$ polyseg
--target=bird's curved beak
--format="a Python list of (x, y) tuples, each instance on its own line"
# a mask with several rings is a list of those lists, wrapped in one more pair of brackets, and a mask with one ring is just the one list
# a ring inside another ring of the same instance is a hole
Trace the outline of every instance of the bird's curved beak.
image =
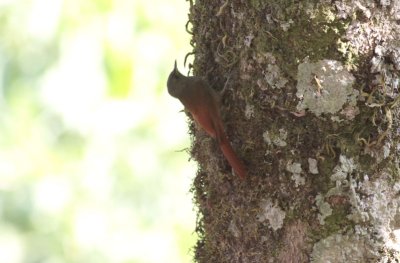
[(177, 63), (175, 59), (174, 68), (174, 72), (175, 74), (178, 70), (177, 67)]

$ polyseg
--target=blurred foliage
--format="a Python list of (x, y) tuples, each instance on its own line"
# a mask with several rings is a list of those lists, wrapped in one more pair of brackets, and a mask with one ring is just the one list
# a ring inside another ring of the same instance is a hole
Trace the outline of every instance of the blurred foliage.
[(188, 3), (181, 0), (14, 0), (0, 1), (0, 179), (0, 263), (114, 262), (118, 263), (159, 262), (190, 262), (192, 257), (190, 249), (195, 243), (194, 227), (195, 217), (188, 191), (195, 168), (183, 150), (188, 143), (184, 114), (178, 113), (181, 108), (178, 102), (167, 95), (165, 87), (166, 79), (175, 59), (182, 61), (185, 53), (190, 51), (189, 38), (184, 28), (187, 18)]

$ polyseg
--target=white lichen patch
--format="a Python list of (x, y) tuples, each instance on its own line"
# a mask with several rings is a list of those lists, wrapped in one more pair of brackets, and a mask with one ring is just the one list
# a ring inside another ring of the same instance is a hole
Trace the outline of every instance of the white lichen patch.
[(246, 120), (247, 118), (248, 120), (252, 118), (253, 116), (254, 118), (254, 113), (255, 113), (254, 109), (254, 105), (246, 104), (245, 113)]
[[(356, 223), (373, 222), (372, 226), (378, 226), (379, 230), (377, 235), (381, 234), (383, 238), (388, 238), (389, 232), (390, 232), (387, 228), (389, 227), (388, 222), (393, 221), (399, 204), (396, 202), (391, 202), (392, 198), (391, 195), (397, 194), (398, 192), (395, 187), (390, 187), (385, 179), (380, 179), (376, 181), (371, 181), (366, 173), (361, 180), (355, 180), (352, 175), (354, 171), (360, 169), (353, 159), (342, 155), (338, 158), (340, 163), (335, 167), (331, 176), (331, 180), (337, 183), (335, 187), (329, 190), (325, 197), (336, 195), (343, 195), (347, 196), (352, 208), (352, 212), (346, 217)], [(379, 177), (386, 178), (385, 174)]]
[[(399, 194), (400, 184), (391, 184), (389, 178), (391, 178), (389, 174), (382, 171), (378, 174), (372, 176), (360, 171), (360, 165), (352, 158), (342, 155), (339, 158), (339, 162), (333, 170), (331, 177), (336, 186), (332, 188), (325, 194), (321, 194), (316, 197), (316, 204), (319, 213), (318, 217), (319, 223), (323, 222), (331, 213), (331, 207), (324, 201), (331, 196), (342, 196), (350, 206), (350, 211), (346, 218), (354, 223), (353, 233), (348, 233), (348, 236), (336, 235), (330, 237), (318, 243), (314, 246), (313, 257), (313, 262), (329, 262), (330, 259), (337, 258), (339, 252), (346, 246), (343, 242), (348, 242), (345, 240), (359, 240), (365, 249), (359, 258), (357, 252), (355, 255), (353, 250), (341, 253), (343, 259), (347, 259), (356, 255), (356, 262), (371, 262), (365, 259), (371, 260), (378, 254), (373, 254), (373, 251), (388, 249), (400, 252), (400, 244), (394, 239), (395, 232), (400, 224), (399, 220), (400, 202)], [(357, 247), (357, 242), (353, 245)], [(363, 253), (365, 257), (360, 257)], [(338, 262), (348, 262), (346, 260)]]
[(310, 173), (313, 174), (317, 174), (319, 173), (317, 164), (317, 160), (312, 158), (308, 158), (309, 170)]
[(290, 161), (287, 163), (286, 170), (288, 171), (295, 174), (299, 174), (303, 171), (301, 167), (301, 163), (299, 163)]
[(340, 155), (339, 160), (340, 164), (336, 165), (331, 176), (331, 181), (332, 181), (336, 182), (336, 186), (341, 186), (342, 182), (346, 180), (348, 175), (349, 174), (353, 172), (353, 170), (357, 168), (357, 166), (354, 162), (353, 158), (349, 158), (344, 155)]
[[(385, 180), (370, 181), (368, 178), (364, 178), (364, 180), (358, 183), (353, 181), (350, 185), (351, 189), (350, 190), (353, 195), (351, 199), (352, 207), (352, 214), (347, 217), (357, 223), (363, 223), (367, 221), (372, 222), (376, 229), (377, 235), (383, 240), (389, 240), (391, 231), (388, 222), (392, 222), (395, 218), (399, 205), (398, 200), (393, 201), (393, 195), (396, 194), (392, 186), (391, 188)], [(362, 195), (358, 194), (362, 192)]]
[(292, 24), (295, 22), (291, 19), (287, 20), (289, 21), (281, 22), (281, 23), (280, 25), (283, 30), (283, 31), (287, 32), (291, 25)]
[[(348, 157), (344, 155), (339, 155), (339, 163), (334, 168), (330, 177), (331, 181), (335, 183), (335, 187), (329, 189), (325, 196), (326, 198), (332, 196), (336, 195), (349, 197), (349, 199), (354, 199), (354, 193), (351, 191), (349, 191), (351, 180), (351, 175), (354, 170), (358, 169), (358, 166), (353, 159)], [(368, 179), (368, 176), (364, 177)]]
[(265, 131), (263, 134), (263, 138), (265, 142), (269, 145), (273, 145), (272, 144), (279, 147), (283, 147), (287, 146), (286, 140), (287, 138), (288, 133), (287, 132), (285, 129), (281, 128), (277, 133), (270, 133), (269, 131)]
[[(276, 59), (273, 55), (272, 53), (265, 53), (261, 55), (259, 55), (256, 59), (256, 60), (259, 64), (264, 63), (268, 63), (265, 69), (262, 71), (264, 78), (258, 81), (257, 83), (260, 88), (264, 90), (268, 88), (268, 86), (273, 88), (274, 89), (279, 89), (284, 87), (288, 81), (282, 74), (280, 69), (278, 65), (276, 65)], [(268, 83), (268, 85), (264, 85), (264, 82)]]
[(269, 145), (273, 144), (272, 143), (272, 139), (270, 134), (269, 131), (265, 131), (263, 134), (263, 138), (265, 142)]
[(279, 89), (284, 87), (288, 81), (286, 78), (281, 75), (280, 68), (276, 65), (269, 64), (265, 70), (264, 72), (263, 70), (264, 77), (268, 84), (273, 88), (277, 88)]
[(299, 111), (307, 109), (316, 115), (319, 116), (324, 113), (336, 114), (338, 112), (343, 109), (346, 104), (356, 107), (356, 100), (359, 94), (358, 90), (352, 88), (355, 78), (339, 61), (329, 60), (322, 60), (315, 63), (306, 62), (302, 63), (298, 66), (298, 72), (297, 77), (298, 79), (296, 96), (301, 100), (297, 106), (297, 110)]
[(282, 147), (287, 145), (286, 141), (285, 141), (287, 138), (288, 133), (285, 129), (281, 128), (280, 130), (279, 128), (279, 139), (278, 137), (276, 141), (274, 141), (274, 143), (275, 145), (280, 146)]
[(305, 184), (305, 178), (299, 174), (292, 174), (291, 178), (294, 182), (296, 187), (300, 187), (298, 186), (303, 185)]
[(388, 156), (389, 158), (390, 152), (391, 144), (388, 142), (383, 146), (383, 157), (385, 160)]
[(375, 246), (375, 250), (381, 249), (382, 247), (391, 249), (393, 251), (400, 252), (400, 247), (395, 235), (399, 224), (398, 219), (399, 208), (400, 202), (396, 185), (392, 186), (388, 181), (389, 176), (383, 173), (378, 180), (373, 181), (368, 179), (368, 177), (364, 177), (364, 180), (358, 183), (353, 180), (352, 179), (350, 192), (353, 195), (351, 199), (352, 211), (348, 218), (357, 224), (354, 228), (357, 236), (367, 236), (370, 244)]
[(254, 39), (254, 35), (252, 34), (251, 34), (247, 36), (246, 35), (244, 40), (244, 44), (246, 47), (250, 47), (251, 44), (253, 39)]
[(311, 263), (344, 262), (371, 262), (366, 260), (371, 256), (372, 251), (370, 247), (365, 244), (364, 240), (356, 236), (336, 234), (321, 240), (314, 245), (313, 250), (311, 256)]
[(316, 205), (319, 211), (318, 218), (320, 224), (323, 225), (325, 224), (325, 218), (331, 215), (332, 215), (332, 211), (333, 211), (329, 203), (325, 202), (324, 197), (323, 195), (319, 194), (318, 194), (315, 199), (316, 201)]
[(261, 212), (258, 214), (257, 219), (258, 221), (263, 222), (267, 219), (269, 223), (269, 227), (273, 229), (275, 231), (281, 228), (282, 228), (283, 222), (286, 214), (278, 205), (271, 203), (273, 202), (270, 199), (263, 201), (261, 205)]
[(305, 178), (301, 176), (302, 171), (303, 171), (301, 167), (301, 163), (292, 162), (291, 160), (287, 163), (286, 168), (286, 170), (291, 173), (292, 173), (291, 179), (295, 182), (295, 186), (297, 187), (305, 184)]

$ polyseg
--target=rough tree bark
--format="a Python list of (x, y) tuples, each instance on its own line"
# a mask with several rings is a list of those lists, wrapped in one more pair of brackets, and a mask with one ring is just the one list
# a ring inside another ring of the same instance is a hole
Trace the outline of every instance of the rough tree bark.
[(193, 186), (194, 199), (198, 208), (197, 232), (200, 238), (195, 249), (195, 261), (200, 262), (396, 262), (399, 258), (400, 198), (400, 128), (399, 124), (400, 16), (400, 0), (299, 1), (293, 0), (199, 0), (191, 4), (189, 18), (195, 57), (193, 68), (194, 75), (205, 76), (217, 91), (226, 86), (221, 107), (227, 133), (238, 155), (242, 157), (249, 170), (249, 178), (244, 182), (233, 176), (216, 143), (195, 125), (191, 125), (193, 140), (191, 154), (201, 165)]

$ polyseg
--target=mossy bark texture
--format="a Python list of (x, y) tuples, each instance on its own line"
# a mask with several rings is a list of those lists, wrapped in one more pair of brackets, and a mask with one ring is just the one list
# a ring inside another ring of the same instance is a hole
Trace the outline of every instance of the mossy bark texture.
[(199, 0), (190, 4), (189, 24), (194, 54), (193, 73), (206, 78), (215, 90), (223, 92), (221, 108), (226, 130), (233, 147), (246, 164), (249, 176), (244, 182), (234, 175), (215, 142), (192, 122), (191, 129), (193, 141), (191, 153), (200, 166), (193, 185), (194, 200), (198, 209), (197, 232), (200, 236), (195, 249), (195, 261), (200, 263), (271, 262), (399, 262), (400, 240), (400, 110), (400, 1), (392, 0), (303, 1), (285, 0)]

